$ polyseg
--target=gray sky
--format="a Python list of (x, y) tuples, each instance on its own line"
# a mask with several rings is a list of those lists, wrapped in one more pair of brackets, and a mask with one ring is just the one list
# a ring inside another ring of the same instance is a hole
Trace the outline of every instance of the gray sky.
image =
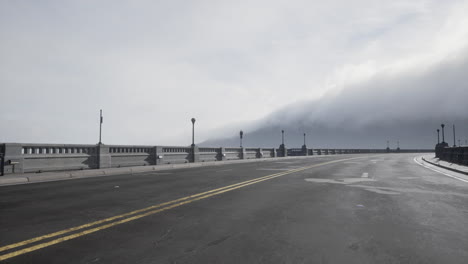
[(223, 136), (255, 120), (263, 119), (276, 110), (298, 101), (323, 100), (364, 83), (374, 83), (384, 73), (392, 78), (392, 83), (398, 86), (398, 79), (457, 58), (468, 48), (468, 1), (378, 1), (372, 0), (350, 1), (98, 1), (3, 1), (0, 6), (0, 142), (96, 143), (98, 139), (98, 116), (100, 107), (104, 112), (104, 144), (190, 144), (191, 117), (197, 117), (197, 141)]

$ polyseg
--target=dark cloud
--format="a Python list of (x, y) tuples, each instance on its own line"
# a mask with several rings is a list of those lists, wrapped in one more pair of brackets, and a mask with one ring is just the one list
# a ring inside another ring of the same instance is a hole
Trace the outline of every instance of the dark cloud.
[[(397, 73), (391, 71), (379, 73), (367, 81), (347, 87), (339, 92), (329, 93), (319, 100), (300, 102), (295, 103), (275, 112), (259, 122), (255, 129), (246, 132), (244, 141), (247, 146), (276, 146), (280, 144), (282, 128), (286, 131), (286, 144), (292, 147), (299, 147), (303, 141), (302, 132), (308, 133), (307, 139), (309, 147), (349, 147), (374, 148), (385, 147), (387, 139), (395, 146), (398, 140), (404, 148), (432, 148), (437, 140), (436, 130), (442, 122), (446, 124), (446, 141), (453, 145), (452, 124), (456, 125), (458, 138), (464, 143), (468, 136), (468, 53), (465, 52), (455, 58), (448, 58), (433, 65)], [(206, 145), (238, 145), (237, 136), (229, 139), (214, 140), (205, 142)]]

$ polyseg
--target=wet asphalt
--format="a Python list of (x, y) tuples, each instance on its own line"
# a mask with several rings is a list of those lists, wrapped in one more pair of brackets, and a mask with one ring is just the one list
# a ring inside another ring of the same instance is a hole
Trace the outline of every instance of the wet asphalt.
[[(420, 166), (413, 159), (419, 154), (384, 154), (380, 155), (337, 155), (275, 161), (236, 164), (64, 181), (0, 187), (0, 247), (11, 245), (16, 246), (8, 249), (1, 248), (0, 256), (10, 256), (3, 263), (468, 263), (468, 184)], [(149, 207), (181, 198), (186, 199), (158, 207), (163, 210), (143, 216)], [(20, 246), (14, 244), (33, 238), (40, 239)], [(96, 224), (91, 223), (115, 216), (123, 217)], [(43, 236), (62, 230), (70, 231), (48, 237)], [(91, 225), (77, 230), (68, 230), (84, 224)], [(139, 209), (147, 209), (131, 215), (122, 215)], [(205, 192), (211, 196), (191, 196)], [(232, 188), (209, 192), (225, 186)], [(104, 225), (113, 223), (109, 228)], [(242, 182), (246, 185), (235, 185)]]

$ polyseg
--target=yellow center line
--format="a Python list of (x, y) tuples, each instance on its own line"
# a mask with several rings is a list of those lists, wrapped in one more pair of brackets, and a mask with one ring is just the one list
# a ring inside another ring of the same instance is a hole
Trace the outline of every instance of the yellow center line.
[(255, 181), (262, 178), (272, 176), (278, 174), (279, 173), (269, 175), (247, 181), (230, 185), (204, 192), (184, 197), (174, 200), (151, 206), (123, 214), (111, 217), (93, 222), (82, 225), (59, 231), (41, 236), (27, 240), (12, 244), (0, 247), (0, 252), (29, 244), (40, 241), (45, 239), (54, 237), (62, 235), (71, 232), (94, 226), (100, 224), (139, 213), (153, 209), (161, 207), (174, 203), (186, 200), (217, 191), (239, 185), (249, 182)]
[[(244, 187), (261, 182), (297, 172), (320, 166), (355, 159), (362, 157), (357, 157), (326, 162), (273, 174), (231, 185), (192, 195), (156, 205), (134, 211), (124, 214), (108, 218), (79, 226), (67, 229), (49, 234), (2, 247), (0, 249), (2, 251), (26, 245), (49, 238), (56, 237), (60, 235), (90, 227), (128, 216), (130, 217), (104, 225), (89, 229), (50, 241), (39, 244), (3, 255), (0, 256), (0, 261), (50, 246), (102, 230), (118, 225), (139, 219), (143, 217), (151, 215), (187, 204), (200, 200)], [(142, 212), (146, 213), (138, 214)]]

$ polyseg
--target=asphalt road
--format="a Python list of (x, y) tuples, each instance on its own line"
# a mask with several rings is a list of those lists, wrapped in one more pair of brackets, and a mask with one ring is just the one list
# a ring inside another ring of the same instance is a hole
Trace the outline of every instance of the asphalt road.
[(413, 159), (418, 154), (388, 154), (384, 155), (343, 155), (184, 169), (161, 172), (0, 187), (0, 258), (5, 263), (468, 263), (468, 184), (433, 171), (416, 164)]

